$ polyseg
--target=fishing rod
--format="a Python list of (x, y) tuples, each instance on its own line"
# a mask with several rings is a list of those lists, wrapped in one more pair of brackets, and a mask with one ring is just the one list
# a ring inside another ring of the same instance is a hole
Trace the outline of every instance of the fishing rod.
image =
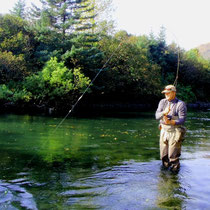
[(175, 80), (173, 84), (176, 88), (177, 85), (179, 72), (180, 66), (180, 50), (178, 46), (177, 57), (177, 68)]
[(168, 30), (175, 39), (175, 44), (176, 42), (178, 46), (177, 55), (177, 63), (176, 76), (173, 84), (176, 88), (177, 87), (178, 79), (179, 72), (180, 66), (180, 50), (178, 38), (176, 36), (172, 31), (172, 30), (167, 29), (167, 32)]
[(73, 105), (71, 109), (70, 109), (66, 115), (56, 127), (54, 131), (52, 132), (55, 133), (56, 131), (62, 124), (66, 119), (72, 112), (79, 102), (83, 97), (93, 83), (99, 75), (109, 62), (117, 51), (121, 46), (124, 40), (122, 40), (119, 44), (118, 46), (107, 60), (102, 67), (98, 72), (95, 77), (94, 77), (90, 83), (81, 95)]

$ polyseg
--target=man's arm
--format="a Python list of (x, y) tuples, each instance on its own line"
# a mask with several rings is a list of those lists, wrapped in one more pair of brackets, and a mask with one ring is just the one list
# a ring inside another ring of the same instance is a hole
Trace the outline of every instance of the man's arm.
[(163, 98), (159, 103), (158, 108), (155, 114), (156, 121), (157, 120), (159, 120), (163, 117), (164, 113), (163, 109), (165, 104), (165, 100)]
[(187, 108), (184, 102), (181, 102), (180, 106), (178, 108), (178, 118), (179, 119), (175, 120), (176, 125), (180, 125), (184, 124), (184, 123), (186, 119), (187, 112)]

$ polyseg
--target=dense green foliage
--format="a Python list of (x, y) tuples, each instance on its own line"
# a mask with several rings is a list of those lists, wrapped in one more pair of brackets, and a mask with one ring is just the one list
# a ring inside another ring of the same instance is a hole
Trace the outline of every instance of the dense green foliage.
[(168, 84), (173, 84), (176, 77), (179, 53), (180, 61), (178, 85), (178, 96), (187, 102), (203, 101), (209, 102), (208, 88), (210, 87), (210, 61), (203, 58), (196, 49), (185, 52), (175, 44), (166, 44), (163, 28), (158, 37), (144, 35), (140, 36), (129, 35), (126, 31), (111, 33), (111, 22), (104, 20), (96, 22), (100, 4), (94, 0), (69, 1), (63, 0), (42, 0), (43, 8), (34, 7), (25, 20), (24, 1), (19, 0), (10, 15), (0, 15), (0, 97), (1, 103), (11, 102), (16, 105), (30, 105), (35, 104), (39, 106), (52, 107), (64, 109), (69, 108), (82, 93), (101, 68), (104, 68), (100, 75), (90, 88), (86, 97), (90, 103), (155, 103), (162, 97), (160, 93), (162, 88)]

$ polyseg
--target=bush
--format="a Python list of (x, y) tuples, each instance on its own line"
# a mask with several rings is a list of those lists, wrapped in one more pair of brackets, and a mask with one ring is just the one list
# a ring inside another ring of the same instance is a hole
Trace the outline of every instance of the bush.
[(177, 90), (178, 88), (177, 96), (178, 98), (186, 102), (187, 103), (197, 102), (196, 101), (196, 97), (192, 90), (191, 86), (186, 86), (178, 85), (178, 86)]
[(0, 52), (0, 83), (5, 84), (3, 83), (7, 83), (12, 80), (15, 81), (22, 80), (27, 74), (26, 67), (26, 63), (22, 54), (17, 56), (15, 54), (14, 56), (12, 52), (8, 52), (4, 51), (6, 52)]
[(41, 72), (32, 75), (26, 78), (23, 85), (24, 89), (29, 92), (32, 97), (34, 101), (40, 104), (44, 102), (45, 103), (55, 107), (59, 105), (63, 105), (65, 102), (65, 105), (69, 105), (73, 103), (89, 84), (90, 80), (81, 73), (79, 69), (69, 70), (64, 64), (64, 62), (58, 62), (56, 58), (51, 58), (46, 64)]
[(13, 92), (4, 84), (2, 85), (0, 85), (0, 100), (6, 100), (13, 95)]

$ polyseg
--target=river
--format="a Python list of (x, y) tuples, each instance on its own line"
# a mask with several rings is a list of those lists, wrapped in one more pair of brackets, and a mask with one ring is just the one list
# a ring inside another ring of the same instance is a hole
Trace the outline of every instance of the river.
[(178, 174), (162, 169), (159, 157), (159, 138), (158, 123), (154, 118), (154, 112), (138, 113), (123, 113), (114, 117), (101, 117), (83, 118), (69, 117), (56, 131), (56, 127), (62, 119), (58, 118), (40, 116), (18, 115), (9, 114), (0, 116), (0, 209), (76, 209), (105, 209), (109, 210), (161, 209), (210, 209), (209, 197), (210, 191), (210, 112), (198, 111), (200, 112), (189, 112), (186, 124), (188, 131), (182, 147), (181, 168)]

